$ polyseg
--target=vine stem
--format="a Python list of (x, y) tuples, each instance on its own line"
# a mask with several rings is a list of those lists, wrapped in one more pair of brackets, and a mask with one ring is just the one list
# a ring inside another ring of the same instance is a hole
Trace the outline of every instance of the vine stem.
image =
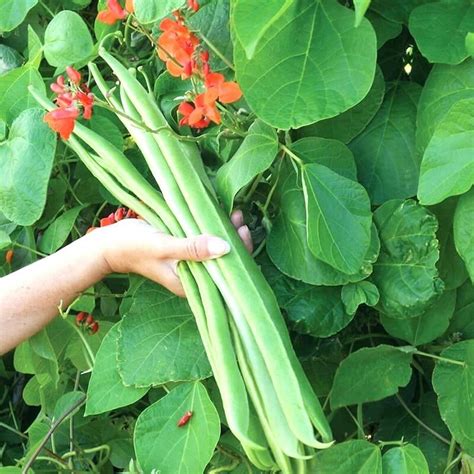
[(55, 421), (52, 424), (48, 432), (44, 437), (42, 441), (35, 450), (28, 461), (25, 465), (22, 470), (22, 474), (27, 474), (29, 470), (55, 431), (69, 415), (84, 404), (86, 400), (85, 394), (83, 397), (76, 402), (65, 412)]
[(232, 71), (236, 71), (233, 65), (219, 50), (206, 36), (201, 33), (201, 31), (197, 30), (196, 32), (202, 39), (206, 44)]
[(451, 440), (448, 453), (446, 467), (444, 473), (450, 474), (451, 470), (456, 444), (454, 437), (452, 437)]
[(409, 408), (405, 402), (400, 396), (397, 392), (396, 396), (401, 405), (414, 420), (429, 432), (435, 437), (444, 443), (448, 445), (450, 445), (450, 441), (438, 433), (427, 425)]
[(447, 358), (416, 350), (415, 352), (414, 350), (414, 354), (431, 358), (444, 362), (465, 367), (466, 366), (465, 362)]
[(88, 356), (88, 360), (90, 367), (91, 370), (95, 364), (95, 356), (89, 344), (85, 338), (83, 332), (68, 318), (64, 319), (67, 321), (70, 326), (72, 326), (81, 339), (87, 352)]
[(279, 145), (281, 150), (283, 151), (293, 160), (299, 165), (301, 166), (304, 164), (302, 159), (299, 157), (294, 153), (285, 145), (281, 143)]

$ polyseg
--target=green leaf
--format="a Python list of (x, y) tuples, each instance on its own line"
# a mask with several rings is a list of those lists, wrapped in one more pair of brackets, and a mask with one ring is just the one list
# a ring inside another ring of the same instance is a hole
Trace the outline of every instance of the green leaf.
[(41, 41), (39, 37), (33, 28), (28, 24), (28, 63), (34, 67), (38, 69), (40, 65), (42, 59), (43, 53), (43, 47)]
[(39, 219), (45, 206), (48, 183), (53, 163), (56, 146), (56, 136), (42, 120), (44, 112), (39, 109), (28, 109), (20, 114), (11, 127), (8, 141), (0, 143), (0, 209), (8, 219), (20, 225), (27, 226), (32, 224)]
[(38, 0), (0, 0), (0, 10), (2, 13), (0, 17), (0, 35), (6, 32), (12, 31), (14, 29), (23, 22), (29, 10), (31, 10), (38, 2)]
[(370, 5), (371, 0), (354, 0), (355, 13), (355, 27), (359, 26), (366, 12)]
[(283, 129), (296, 128), (327, 118), (335, 116), (359, 103), (368, 93), (374, 79), (376, 51), (376, 37), (369, 23), (364, 19), (359, 27), (354, 27), (354, 14), (348, 9), (331, 0), (304, 0), (294, 3), (269, 27), (260, 41), (253, 57), (249, 61), (242, 47), (237, 42), (234, 53), (237, 78), (248, 103), (258, 117), (274, 127)]
[(347, 313), (341, 300), (341, 291), (339, 287), (319, 287), (309, 285), (295, 281), (287, 281), (289, 297), (282, 301), (279, 300), (281, 308), (285, 309), (292, 329), (300, 334), (308, 334), (314, 337), (328, 337), (338, 332), (349, 324), (353, 318), (354, 313)]
[(458, 198), (456, 197), (447, 199), (430, 209), (436, 216), (439, 224), (437, 235), (440, 251), (440, 257), (438, 264), (439, 275), (445, 284), (445, 289), (450, 290), (460, 287), (468, 277), (467, 271), (463, 261), (457, 252), (454, 244), (453, 221)]
[(4, 231), (0, 229), (0, 250), (5, 248), (11, 245), (11, 240), (8, 234)]
[(29, 94), (28, 89), (30, 85), (34, 86), (41, 93), (45, 93), (45, 86), (42, 78), (38, 71), (31, 65), (26, 65), (22, 67), (15, 69), (0, 77), (0, 119), (4, 120), (8, 123), (10, 123), (19, 116), (22, 111), (37, 106), (36, 100)]
[(79, 14), (68, 10), (64, 10), (57, 14), (48, 25), (45, 31), (44, 42), (44, 51), (45, 57), (50, 65), (61, 68), (84, 61), (92, 55), (94, 49), (92, 37), (86, 24)]
[(357, 171), (355, 161), (350, 149), (341, 142), (337, 140), (314, 137), (305, 137), (291, 144), (291, 150), (307, 164), (314, 163), (323, 165), (340, 175), (357, 182)]
[(370, 90), (363, 100), (353, 107), (334, 117), (319, 121), (315, 123), (302, 128), (297, 131), (299, 137), (316, 136), (337, 139), (344, 143), (348, 143), (362, 131), (372, 119), (380, 107), (384, 96), (385, 88), (385, 84), (381, 69), (377, 67), (373, 83)]
[(366, 18), (370, 21), (375, 31), (377, 38), (377, 48), (379, 49), (388, 41), (399, 36), (402, 31), (402, 24), (388, 20), (382, 16), (371, 10), (366, 13)]
[(104, 137), (113, 145), (118, 149), (122, 151), (124, 147), (124, 142), (122, 134), (120, 130), (112, 121), (105, 117), (97, 114), (94, 114), (90, 121), (87, 122), (88, 126), (97, 133), (98, 133)]
[(474, 7), (470, 0), (457, 0), (448, 2), (444, 0), (419, 6), (412, 11), (409, 20), (409, 28), (422, 54), (432, 63), (458, 64), (468, 57), (468, 53), (465, 47), (465, 38), (467, 33), (474, 30)]
[(421, 315), (407, 319), (402, 319), (392, 318), (382, 314), (380, 315), (382, 324), (387, 332), (391, 335), (397, 338), (402, 339), (414, 346), (418, 346), (429, 343), (444, 334), (448, 327), (450, 319), (453, 315), (456, 302), (456, 293), (454, 290), (443, 293), (439, 299)]
[(457, 251), (464, 261), (472, 282), (474, 282), (474, 234), (473, 230), (474, 218), (474, 188), (471, 188), (471, 190), (460, 197), (456, 209), (454, 216), (454, 240)]
[(6, 45), (0, 44), (0, 76), (20, 66), (22, 62), (22, 57), (18, 54), (16, 50)]
[(458, 65), (454, 66), (437, 64), (432, 69), (428, 77), (422, 92), (418, 106), (416, 137), (417, 150), (422, 155), (436, 129), (445, 115), (455, 103), (463, 99), (474, 98), (474, 59), (469, 59)]
[(212, 0), (214, 1), (202, 4), (197, 12), (190, 16), (187, 23), (193, 31), (197, 31), (197, 36), (201, 38), (205, 37), (221, 54), (227, 60), (224, 61), (216, 54), (210, 51), (210, 56), (209, 63), (212, 71), (218, 71), (228, 68), (228, 64), (232, 64), (233, 56), (233, 45), (230, 34), (229, 28), (230, 2), (227, 0)]
[(400, 23), (408, 23), (409, 16), (412, 10), (419, 5), (429, 2), (433, 0), (405, 0), (401, 1), (385, 0), (371, 0), (371, 8), (388, 20)]
[[(56, 420), (63, 416), (67, 415), (66, 420), (75, 414), (79, 409), (81, 401), (85, 401), (86, 397), (85, 394), (79, 391), (71, 391), (60, 397), (56, 404), (54, 410), (53, 416), (53, 420)], [(73, 409), (74, 405), (77, 408)]]
[(134, 0), (135, 15), (140, 23), (149, 24), (157, 21), (163, 18), (175, 10), (181, 7), (185, 2), (185, 0)]
[(468, 32), (466, 35), (465, 40), (465, 44), (466, 50), (469, 56), (474, 57), (474, 32)]
[(379, 289), (380, 295), (378, 310), (390, 317), (404, 319), (421, 315), (436, 299), (442, 293), (444, 286), (438, 275), (436, 266), (439, 256), (439, 244), (436, 238), (437, 222), (435, 217), (429, 211), (412, 200), (393, 200), (385, 203), (374, 212), (374, 219), (378, 229), (381, 242), (381, 248), (378, 261), (374, 265), (374, 269), (371, 279)]
[(466, 281), (457, 291), (457, 295), (455, 312), (452, 318), (451, 324), (449, 328), (449, 333), (458, 333), (464, 339), (474, 339), (474, 319), (471, 314), (474, 314), (474, 287), (470, 281)]
[(275, 0), (267, 3), (265, 2), (258, 5), (258, 14), (254, 0), (236, 0), (233, 6), (232, 25), (236, 35), (246, 54), (247, 58), (251, 59), (255, 52), (257, 45), (265, 33), (294, 2), (294, 0)]
[(87, 393), (86, 416), (100, 414), (118, 408), (132, 404), (144, 396), (148, 390), (147, 388), (139, 388), (124, 386), (117, 367), (119, 328), (121, 323), (116, 323), (104, 338), (97, 354), (95, 363), (89, 384)]
[(418, 198), (422, 204), (436, 204), (451, 196), (462, 194), (470, 189), (474, 182), (474, 118), (471, 112), (474, 105), (474, 98), (458, 101), (441, 120), (432, 137), (425, 151), (421, 165)]
[(429, 474), (429, 469), (428, 464), (421, 450), (417, 447), (411, 444), (407, 444), (402, 446), (389, 449), (382, 457), (382, 468), (383, 474)]
[(322, 450), (317, 452), (315, 460), (318, 467), (317, 470), (318, 474), (382, 474), (382, 458), (380, 448), (376, 445), (364, 440), (351, 440), (336, 445), (328, 449)]
[[(298, 177), (290, 162), (285, 162), (282, 167), (280, 174), (281, 178), (275, 191), (278, 213), (272, 225), (271, 231), (267, 238), (267, 251), (272, 261), (284, 274), (307, 283), (317, 285), (340, 285), (361, 280), (367, 277), (372, 271), (372, 265), (377, 258), (379, 250), (379, 242), (375, 226), (372, 226), (370, 245), (361, 268), (351, 276), (337, 270), (321, 260), (317, 259), (310, 250), (307, 242), (306, 215), (303, 191)], [(327, 159), (327, 164), (335, 162), (339, 166), (338, 161)], [(324, 155), (319, 154), (314, 157), (319, 159)], [(326, 151), (334, 150), (334, 147), (328, 147)], [(326, 147), (321, 147), (322, 152)]]
[(441, 352), (441, 357), (462, 362), (461, 366), (450, 362), (438, 361), (434, 370), (432, 380), (434, 389), (438, 396), (438, 404), (441, 416), (456, 440), (468, 454), (474, 455), (474, 405), (472, 401), (472, 388), (474, 384), (474, 339), (454, 344)]
[(415, 127), (417, 108), (421, 87), (417, 84), (409, 82), (392, 83), (387, 92), (383, 104), (373, 119), (362, 133), (351, 142), (350, 147), (356, 160), (359, 179), (367, 190), (373, 204), (381, 204), (389, 199), (410, 197), (416, 194), (418, 180), (419, 160), (415, 154)]
[(134, 300), (131, 309), (124, 317), (120, 328), (119, 349), (119, 371), (125, 385), (133, 385), (139, 387), (147, 387), (151, 385), (159, 385), (172, 381), (186, 381), (207, 378), (210, 374), (210, 368), (200, 338), (193, 315), (186, 301), (172, 294), (167, 290), (151, 282), (147, 281), (142, 284), (134, 295)]
[(307, 164), (302, 167), (303, 187), (306, 205), (307, 233), (309, 247), (316, 257), (345, 273), (352, 274), (358, 271), (361, 267), (370, 245), (372, 217), (369, 199), (366, 192), (360, 184), (337, 174), (327, 167), (317, 164)]
[(82, 206), (78, 206), (67, 211), (60, 215), (45, 231), (39, 243), (39, 250), (44, 253), (51, 254), (58, 250), (65, 242), (72, 230), (76, 220), (83, 208)]
[(224, 165), (218, 170), (216, 178), (216, 184), (218, 192), (223, 202), (226, 211), (230, 213), (233, 207), (234, 199), (239, 190), (248, 184), (260, 173), (270, 167), (278, 152), (278, 138), (275, 129), (257, 119), (248, 130), (248, 134), (231, 160)]
[(355, 404), (377, 401), (397, 393), (399, 388), (407, 385), (410, 380), (412, 372), (410, 364), (412, 360), (413, 348), (407, 347), (397, 347), (385, 345), (380, 345), (376, 347), (364, 348), (352, 353), (342, 361), (336, 373), (331, 394), (331, 405), (332, 409)]
[[(401, 440), (412, 443), (421, 449), (429, 464), (430, 473), (437, 474), (443, 474), (446, 467), (446, 460), (448, 455), (449, 445), (437, 438), (416, 420), (405, 410), (403, 410), (401, 405), (397, 404), (391, 408), (385, 407), (383, 413), (377, 432), (377, 439), (382, 440)], [(445, 438), (449, 438), (449, 432), (440, 417), (435, 394), (432, 392), (424, 392), (421, 402), (414, 405), (407, 403), (410, 410), (427, 426)]]
[[(137, 459), (142, 469), (146, 472), (151, 472), (154, 468), (162, 474), (187, 474), (193, 472), (203, 472), (211, 458), (220, 436), (220, 426), (218, 414), (205, 389), (201, 383), (190, 383), (177, 386), (167, 395), (143, 411), (137, 419), (134, 435), (134, 442)], [(192, 416), (186, 425), (178, 428), (177, 423), (187, 411), (192, 411)]]
[(353, 315), (356, 313), (359, 305), (364, 304), (368, 306), (374, 306), (378, 303), (380, 295), (377, 287), (368, 281), (359, 281), (361, 282), (347, 284), (342, 289), (341, 296), (346, 312)]

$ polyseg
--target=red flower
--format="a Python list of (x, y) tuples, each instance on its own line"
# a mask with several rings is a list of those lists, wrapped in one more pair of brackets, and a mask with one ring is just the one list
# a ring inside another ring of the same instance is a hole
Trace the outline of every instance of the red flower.
[(65, 92), (65, 78), (62, 76), (58, 76), (58, 77), (55, 83), (52, 83), (50, 87), (52, 91), (56, 93), (57, 94), (61, 94)]
[(126, 2), (125, 9), (126, 9), (129, 14), (130, 12), (130, 14), (134, 12), (134, 0), (126, 0)]
[(80, 84), (82, 78), (81, 73), (69, 65), (66, 69), (66, 72), (68, 77), (73, 84), (78, 85)]
[(114, 214), (114, 218), (117, 223), (125, 218), (126, 210), (126, 209), (122, 207), (118, 207)]
[(235, 102), (241, 98), (242, 94), (241, 90), (239, 86), (236, 82), (225, 82), (225, 79), (223, 75), (219, 73), (211, 73), (206, 76), (205, 83), (207, 90), (211, 92), (220, 102), (225, 103), (230, 103)]
[(12, 263), (14, 255), (14, 251), (11, 249), (10, 249), (6, 252), (5, 257), (5, 262), (10, 265)]
[(114, 213), (112, 213), (107, 216), (107, 217), (100, 219), (100, 227), (103, 227), (111, 225), (115, 223), (116, 222)]
[(83, 312), (81, 312), (76, 315), (76, 324), (79, 326), (83, 325), (87, 317), (87, 313)]
[(215, 99), (208, 91), (195, 97), (194, 104), (184, 101), (178, 108), (178, 113), (183, 116), (178, 124), (183, 125), (188, 125), (191, 127), (199, 129), (205, 128), (209, 125), (211, 121), (217, 124), (221, 123), (221, 116), (216, 106)]
[(107, 8), (104, 10), (99, 12), (97, 19), (98, 21), (106, 24), (111, 25), (115, 24), (117, 21), (121, 21), (126, 18), (127, 14), (128, 14), (126, 9), (123, 9), (118, 0), (107, 0)]
[(187, 0), (188, 7), (191, 9), (195, 12), (197, 12), (199, 9), (199, 5), (197, 0)]
[(69, 106), (71, 107), (59, 108), (49, 112), (45, 115), (44, 120), (48, 124), (51, 129), (60, 134), (61, 138), (68, 140), (74, 128), (75, 122), (79, 115), (79, 110), (73, 106)]
[(90, 335), (93, 335), (97, 333), (99, 329), (99, 323), (96, 321), (95, 321), (90, 325), (89, 325), (88, 329), (90, 333)]
[(80, 102), (83, 107), (83, 118), (87, 120), (89, 120), (92, 116), (93, 107), (94, 99), (94, 95), (91, 93), (87, 93), (80, 91), (78, 91), (75, 96), (75, 100), (76, 99)]

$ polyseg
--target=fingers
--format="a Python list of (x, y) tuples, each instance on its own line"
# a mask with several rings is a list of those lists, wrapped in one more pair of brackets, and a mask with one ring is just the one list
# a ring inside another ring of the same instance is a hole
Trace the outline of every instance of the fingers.
[(251, 253), (253, 252), (253, 244), (251, 234), (249, 229), (247, 225), (244, 225), (236, 229), (240, 237), (250, 254)]
[(244, 225), (244, 219), (243, 212), (240, 210), (236, 210), (232, 212), (231, 217), (231, 221), (233, 225), (237, 230)]
[(165, 246), (163, 252), (167, 257), (178, 261), (183, 260), (200, 261), (217, 258), (229, 253), (230, 249), (229, 243), (222, 239), (214, 236), (202, 235), (185, 238), (176, 238), (170, 237), (166, 239)]

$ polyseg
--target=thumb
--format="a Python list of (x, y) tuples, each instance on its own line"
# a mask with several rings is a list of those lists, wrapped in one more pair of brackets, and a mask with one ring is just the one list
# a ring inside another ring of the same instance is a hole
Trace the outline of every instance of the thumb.
[(166, 253), (168, 258), (179, 260), (201, 261), (209, 259), (217, 258), (230, 252), (230, 246), (228, 242), (218, 237), (206, 235), (199, 235), (186, 238), (171, 238), (168, 243)]

